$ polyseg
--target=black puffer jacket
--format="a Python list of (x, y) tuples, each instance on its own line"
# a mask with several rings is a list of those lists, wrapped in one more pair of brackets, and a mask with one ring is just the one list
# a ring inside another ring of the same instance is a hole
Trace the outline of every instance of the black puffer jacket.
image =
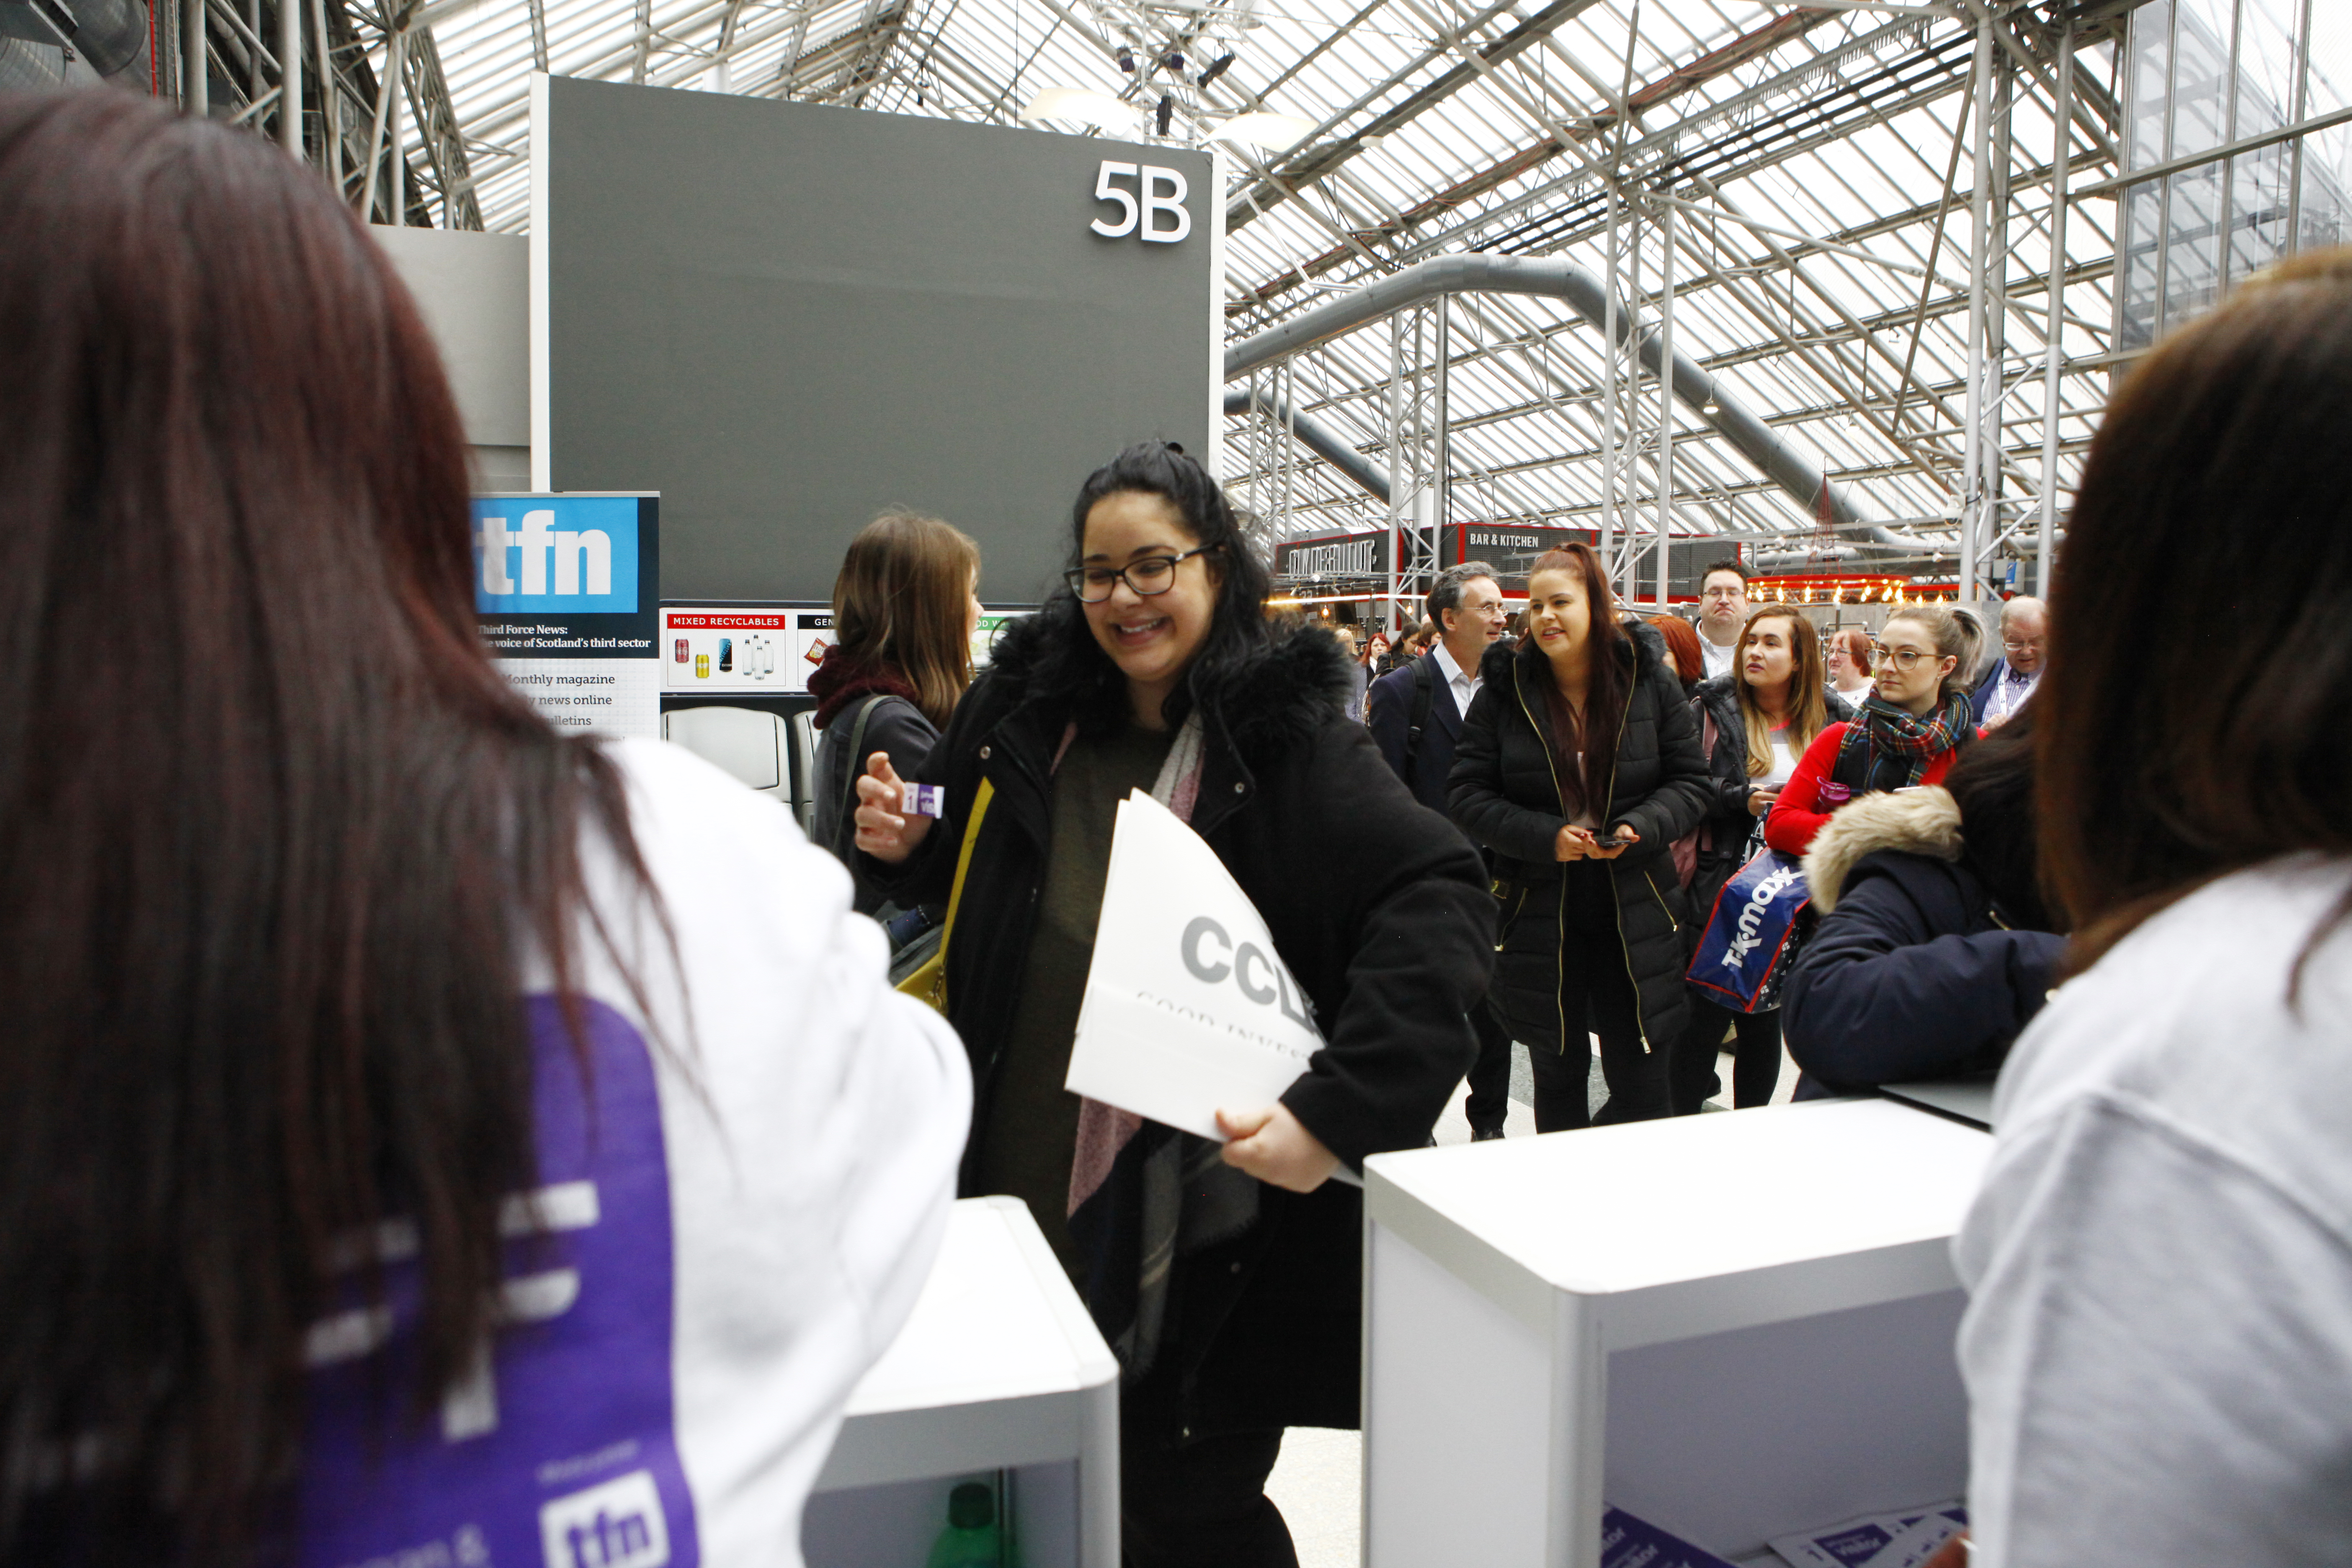
[[(1632, 681), (1607, 809), (1596, 815), (1603, 829), (1619, 822), (1632, 824), (1641, 841), (1608, 864), (1615, 894), (1619, 932), (1637, 994), (1644, 1045), (1664, 1050), (1681, 1036), (1686, 1015), (1684, 928), (1690, 914), (1671, 858), (1672, 842), (1697, 826), (1712, 798), (1695, 719), (1657, 630), (1638, 622), (1628, 626), (1621, 655), (1632, 662)], [(1532, 642), (1490, 647), (1482, 664), (1483, 684), (1465, 719), (1450, 782), (1450, 813), (1471, 839), (1495, 850), (1507, 934), (1514, 915), (1549, 901), (1545, 914), (1557, 921), (1565, 889), (1554, 846), (1566, 819), (1557, 784), (1544, 686), (1553, 679), (1544, 655)], [(1545, 1010), (1537, 998), (1503, 999), (1515, 1021), (1541, 1016)], [(1559, 1037), (1526, 1042), (1554, 1049), (1583, 1026), (1561, 1023)], [(1551, 1012), (1559, 1010), (1557, 959), (1549, 965)]]
[(1946, 790), (1934, 788), (1862, 796), (1839, 810), (1815, 839), (1804, 861), (1818, 926), (1788, 980), (1783, 999), (1785, 1037), (1813, 1093), (1968, 1074), (1998, 1067), (2016, 1037), (2046, 1000), (2064, 949), (2064, 937), (2018, 926), (1965, 857), (1960, 812)]
[[(1708, 758), (1711, 804), (1700, 841), (1696, 875), (1689, 891), (1690, 906), (1698, 923), (1704, 924), (1724, 884), (1745, 862), (1747, 847), (1757, 819), (1748, 807), (1748, 797), (1756, 782), (1748, 775), (1745, 729), (1737, 706), (1736, 671), (1700, 682), (1693, 693), (1694, 715), (1713, 719), (1716, 741)], [(1847, 722), (1854, 716), (1852, 707), (1832, 688), (1824, 687), (1828, 723)]]
[[(1261, 656), (1213, 689), (1171, 698), (1171, 723), (1198, 700), (1205, 721), (1203, 774), (1192, 822), (1265, 919), (1282, 959), (1307, 992), (1328, 1043), (1282, 1100), (1300, 1121), (1352, 1169), (1371, 1152), (1422, 1146), (1476, 1050), (1466, 1014), (1484, 994), (1493, 963), (1494, 906), (1477, 855), (1444, 819), (1416, 803), (1382, 760), (1364, 728), (1342, 716), (1348, 672), (1337, 643), (1319, 630), (1278, 628)], [(1123, 689), (1089, 646), (1075, 605), (1063, 598), (1010, 629), (921, 770), (920, 782), (944, 784), (947, 813), (915, 857), (894, 872), (861, 854), (901, 903), (946, 900), (968, 809), (984, 776), (996, 793), (978, 837), (947, 956), (950, 1015), (972, 1061), (976, 1118), (987, 1116), (995, 1068), (1016, 1009), (1050, 838), (1051, 765), (1068, 725), (1121, 722)], [(1180, 1420), (1195, 1432), (1296, 1425), (1352, 1426), (1359, 1418), (1361, 1194), (1333, 1181), (1309, 1195), (1262, 1188), (1259, 1223), (1237, 1240), (1182, 1257), (1171, 1291), (1168, 1334), (1150, 1381), (1175, 1378)]]

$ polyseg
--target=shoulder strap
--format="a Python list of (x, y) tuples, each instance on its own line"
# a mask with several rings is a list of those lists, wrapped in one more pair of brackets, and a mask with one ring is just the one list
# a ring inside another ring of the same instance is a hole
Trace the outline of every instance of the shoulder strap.
[[(884, 692), (868, 696), (859, 708), (851, 731), (845, 764), (842, 800), (835, 826), (834, 837), (843, 841), (845, 826), (848, 827), (850, 841), (854, 841), (854, 816), (856, 809), (856, 783), (864, 773), (863, 741), (870, 717), (876, 706), (887, 697)], [(838, 842), (833, 847), (837, 856), (847, 861), (846, 842)]]
[(1865, 723), (1858, 718), (1848, 722), (1832, 772), (1832, 781), (1843, 785), (1854, 795), (1860, 795), (1866, 789), (1873, 756)]
[(978, 787), (960, 847), (946, 918), (940, 938), (935, 1005), (945, 1014), (946, 973), (945, 962), (978, 837), (994, 794), (992, 781), (982, 776)]
[(1413, 666), (1413, 689), (1411, 703), (1405, 752), (1408, 770), (1415, 759), (1430, 716), (1433, 701), (1433, 654), (1424, 654), (1415, 660)]

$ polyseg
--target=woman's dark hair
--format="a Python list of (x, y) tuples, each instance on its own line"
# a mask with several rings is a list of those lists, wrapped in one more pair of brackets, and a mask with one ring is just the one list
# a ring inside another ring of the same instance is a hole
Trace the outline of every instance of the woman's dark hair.
[(916, 694), (916, 705), (935, 726), (942, 728), (972, 678), (967, 614), (980, 564), (979, 548), (970, 537), (940, 519), (894, 508), (877, 516), (852, 540), (833, 590), (834, 631), (845, 658), (862, 667), (894, 669)]
[[(2293, 852), (2352, 853), (2345, 781), (2352, 776), (2352, 250), (2307, 252), (2255, 277), (2214, 310), (2171, 336), (2137, 365), (2113, 400), (2086, 460), (2051, 606), (2048, 670), (2039, 687), (2042, 854), (2053, 888), (2076, 923), (2075, 964), (2087, 965), (2150, 915), (2214, 878)], [(2148, 637), (2149, 606), (2213, 605), (2193, 636)], [(2352, 912), (2341, 904), (2314, 940)]]
[(1558, 782), (1571, 816), (1591, 802), (1596, 809), (1609, 799), (1615, 763), (1615, 751), (1634, 672), (1621, 645), (1630, 641), (1607, 576), (1592, 547), (1578, 541), (1551, 548), (1535, 561), (1528, 571), (1530, 617), (1537, 603), (1532, 587), (1535, 576), (1551, 571), (1570, 571), (1579, 575), (1587, 595), (1591, 642), (1584, 712), (1580, 725), (1564, 712), (1565, 703), (1556, 701), (1556, 688), (1547, 685), (1547, 700), (1553, 705), (1558, 746), (1581, 754), (1583, 768), (1563, 770)]
[(586, 744), (560, 738), (495, 671), (476, 627), (465, 437), (430, 338), (391, 268), (331, 190), (270, 144), (122, 93), (0, 97), (0, 1560), (199, 1563), (238, 1561), (285, 1508), (301, 1470), (305, 1331), (354, 1279), (333, 1277), (338, 1244), (403, 1216), (421, 1238), (418, 1367), (397, 1411), (421, 1413), (467, 1368), (495, 1321), (501, 1198), (533, 1184), (533, 1062), (518, 980), (526, 953), (541, 954), (571, 996), (584, 819), (642, 881), (617, 770)]
[[(1216, 583), (1216, 598), (1209, 633), (1164, 711), (1170, 725), (1181, 724), (1196, 700), (1222, 701), (1273, 637), (1263, 609), (1272, 587), (1267, 567), (1244, 534), (1221, 488), (1199, 463), (1163, 441), (1133, 444), (1087, 479), (1073, 506), (1067, 565), (1075, 569), (1083, 555), (1087, 518), (1096, 504), (1116, 494), (1137, 493), (1160, 497), (1172, 508), (1183, 530), (1204, 550)], [(1129, 710), (1124, 679), (1088, 627), (1075, 596), (1065, 584), (1055, 588), (1041, 612), (1061, 634), (1054, 639), (1058, 658), (1072, 666), (1079, 696), (1076, 721), (1090, 732), (1123, 721)]]
[(2037, 700), (2030, 698), (2007, 722), (1960, 752), (1943, 784), (1960, 810), (1964, 860), (1978, 873), (2007, 919), (2017, 928), (2050, 931), (2067, 930), (2044, 893), (2038, 849), (2035, 775)]

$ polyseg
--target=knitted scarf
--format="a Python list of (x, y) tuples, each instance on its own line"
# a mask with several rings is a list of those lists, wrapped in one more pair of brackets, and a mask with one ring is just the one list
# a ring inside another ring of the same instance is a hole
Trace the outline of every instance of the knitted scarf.
[(1936, 757), (1974, 740), (1975, 731), (1969, 693), (1956, 690), (1931, 716), (1922, 718), (1874, 694), (1864, 705), (1854, 728), (1864, 731), (1872, 756), (1862, 793), (1890, 791), (1917, 785)]
[(844, 709), (862, 696), (878, 693), (900, 698), (919, 708), (917, 693), (898, 669), (887, 665), (867, 665), (852, 662), (837, 643), (827, 647), (818, 667), (809, 675), (809, 691), (820, 700), (814, 721), (816, 728), (824, 730)]
[[(1081, 1101), (1067, 1209), (1070, 1232), (1084, 1258), (1087, 1308), (1131, 1382), (1149, 1373), (1171, 1327), (1167, 1315), (1176, 1258), (1238, 1236), (1255, 1223), (1259, 1210), (1256, 1180), (1222, 1162), (1222, 1145), (1090, 1100)], [(1188, 824), (1198, 799), (1203, 755), (1202, 719), (1197, 707), (1181, 726), (1150, 794)], [(1066, 732), (1054, 760), (1056, 768), (1075, 732)]]

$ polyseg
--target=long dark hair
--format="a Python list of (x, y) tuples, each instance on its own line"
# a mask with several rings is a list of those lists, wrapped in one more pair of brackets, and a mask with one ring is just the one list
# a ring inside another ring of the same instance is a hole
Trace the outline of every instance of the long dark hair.
[(2063, 932), (2067, 924), (2048, 900), (2042, 883), (2037, 837), (2035, 756), (2039, 696), (2029, 699), (2006, 723), (1961, 752), (1943, 783), (1960, 812), (1964, 859), (1975, 869), (2006, 917), (2020, 929)]
[[(1087, 517), (1096, 504), (1117, 493), (1151, 494), (1167, 500), (1200, 547), (1210, 551), (1218, 590), (1208, 635), (1163, 711), (1168, 724), (1180, 725), (1196, 703), (1214, 708), (1243, 696), (1240, 687), (1274, 637), (1263, 608), (1272, 588), (1268, 568), (1244, 533), (1220, 486), (1195, 459), (1160, 441), (1133, 444), (1087, 477), (1073, 504), (1066, 564), (1076, 568), (1083, 553)], [(1124, 677), (1094, 638), (1076, 599), (1065, 584), (1053, 590), (1040, 615), (1054, 629), (1041, 685), (1074, 689), (1078, 696), (1076, 722), (1090, 733), (1123, 721), (1129, 710)]]
[(861, 666), (895, 670), (916, 694), (916, 705), (935, 726), (942, 728), (971, 679), (971, 647), (966, 630), (968, 607), (980, 565), (979, 547), (969, 536), (940, 520), (898, 508), (874, 518), (851, 542), (833, 590), (835, 636), (845, 658)]
[(517, 978), (529, 950), (572, 992), (584, 818), (642, 880), (616, 770), (586, 744), (562, 739), (497, 675), (475, 626), (464, 435), (432, 344), (407, 294), (336, 195), (268, 143), (110, 90), (0, 99), (0, 1559), (39, 1559), (60, 1538), (77, 1562), (237, 1562), (286, 1504), (299, 1470), (305, 1331), (321, 1310), (337, 1242), (400, 1215), (422, 1240), (419, 1411), (464, 1371), (493, 1323), (500, 1197), (533, 1184), (532, 1062)]
[[(2089, 451), (2051, 605), (2048, 672), (2038, 688), (2042, 854), (2053, 887), (2076, 923), (2076, 963), (2091, 963), (2146, 918), (2212, 879), (2294, 851), (2352, 854), (2352, 821), (2343, 804), (2352, 767), (2352, 250), (2303, 254), (2249, 281), (2218, 309), (2168, 338), (2137, 366), (2113, 401)], [(2190, 635), (2148, 637), (2148, 606), (2202, 605)]]
[[(1566, 761), (1580, 753), (1583, 767), (1562, 769), (1559, 782), (1564, 803), (1573, 813), (1589, 805), (1597, 812), (1606, 806), (1613, 782), (1616, 746), (1634, 677), (1633, 639), (1622, 624), (1609, 580), (1593, 548), (1580, 542), (1571, 542), (1549, 550), (1533, 563), (1528, 571), (1530, 628), (1535, 604), (1532, 588), (1534, 576), (1551, 570), (1578, 573), (1587, 592), (1591, 647), (1584, 711), (1580, 725), (1568, 711), (1546, 667), (1544, 692), (1555, 723), (1555, 743)], [(1521, 639), (1523, 647), (1536, 647), (1531, 631)]]

